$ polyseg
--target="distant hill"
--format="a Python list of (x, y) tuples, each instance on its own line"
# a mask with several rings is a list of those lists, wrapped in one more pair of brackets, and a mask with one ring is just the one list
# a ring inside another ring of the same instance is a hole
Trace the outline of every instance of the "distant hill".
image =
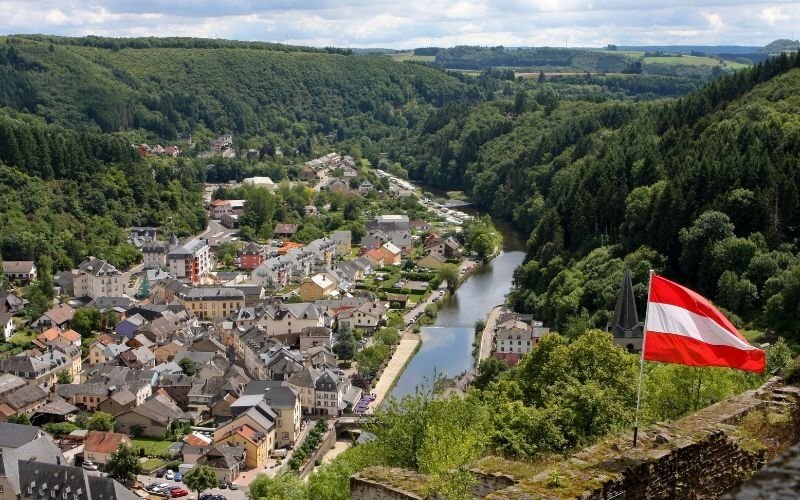
[(200, 125), (215, 133), (230, 132), (237, 136), (273, 136), (291, 147), (307, 141), (313, 133), (333, 133), (340, 138), (385, 135), (387, 127), (406, 126), (409, 104), (427, 107), (481, 95), (478, 87), (465, 83), (464, 79), (424, 65), (397, 63), (386, 57), (353, 56), (349, 50), (290, 47), (284, 45), (197, 39), (120, 39), (13, 36), (0, 38), (0, 106), (32, 112), (52, 122), (71, 126), (93, 124), (104, 132), (142, 128), (164, 139), (175, 139), (180, 132), (195, 131)]
[(710, 55), (723, 54), (749, 54), (758, 52), (762, 47), (756, 46), (720, 45), (711, 46), (697, 45), (655, 45), (651, 46), (619, 46), (617, 50), (624, 51), (642, 51), (651, 52), (660, 51), (672, 53), (683, 53), (688, 54), (692, 52), (698, 52)]
[(800, 49), (800, 41), (796, 40), (784, 39), (779, 39), (772, 42), (759, 50), (759, 52), (767, 54), (777, 54), (787, 50), (796, 50)]

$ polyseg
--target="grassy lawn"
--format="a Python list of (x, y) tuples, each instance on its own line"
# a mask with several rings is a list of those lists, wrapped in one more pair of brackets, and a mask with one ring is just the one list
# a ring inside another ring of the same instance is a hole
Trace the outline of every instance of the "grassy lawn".
[(147, 474), (161, 467), (166, 464), (166, 461), (159, 459), (155, 459), (151, 458), (141, 462), (141, 465), (144, 473)]
[(132, 442), (135, 448), (143, 448), (146, 456), (154, 456), (166, 454), (170, 446), (174, 444), (174, 441), (157, 440), (145, 438), (133, 438)]
[(27, 331), (27, 336), (25, 330), (19, 331), (14, 334), (9, 341), (13, 346), (18, 347), (27, 347), (36, 337), (38, 335), (37, 332)]

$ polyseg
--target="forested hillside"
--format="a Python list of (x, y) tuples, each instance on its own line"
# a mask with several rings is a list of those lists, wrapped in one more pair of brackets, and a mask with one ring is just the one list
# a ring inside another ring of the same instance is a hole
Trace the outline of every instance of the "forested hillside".
[(314, 133), (333, 133), (338, 140), (365, 135), (376, 140), (391, 133), (393, 127), (406, 127), (425, 117), (425, 107), (480, 97), (477, 83), (466, 84), (456, 77), (422, 65), (401, 64), (377, 57), (359, 57), (306, 50), (290, 52), (265, 44), (224, 43), (208, 47), (178, 39), (151, 43), (150, 39), (134, 39), (128, 43), (116, 42), (107, 47), (104, 43), (80, 44), (83, 39), (0, 37), (0, 106), (25, 109), (55, 123), (96, 125), (103, 133), (140, 128), (163, 140), (175, 139), (179, 133), (206, 129), (218, 134), (225, 132), (244, 137), (259, 136), (291, 149), (307, 142)]
[(512, 302), (519, 310), (532, 311), (561, 330), (606, 324), (624, 265), (632, 265), (642, 294), (647, 269), (652, 266), (707, 293), (743, 319), (793, 335), (800, 302), (800, 269), (795, 242), (799, 232), (798, 187), (800, 175), (800, 57), (784, 55), (755, 68), (724, 77), (678, 101), (641, 104), (562, 99), (551, 91), (518, 92), (515, 99), (447, 107), (426, 121), (418, 142), (398, 145), (392, 153), (408, 167), (412, 177), (451, 189), (463, 187), (479, 207), (512, 221), (530, 237), (527, 262), (517, 272)]

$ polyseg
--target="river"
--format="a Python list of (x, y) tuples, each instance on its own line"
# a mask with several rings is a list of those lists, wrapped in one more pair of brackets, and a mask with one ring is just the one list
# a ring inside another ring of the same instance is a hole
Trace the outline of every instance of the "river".
[(495, 225), (503, 234), (503, 250), (498, 256), (480, 270), (470, 276), (443, 305), (433, 325), (421, 329), (422, 345), (398, 380), (391, 395), (397, 398), (413, 393), (418, 385), (429, 386), (435, 374), (453, 377), (473, 368), (472, 346), (474, 338), (474, 326), (477, 320), (484, 319), (493, 306), (503, 303), (512, 285), (513, 270), (524, 260), (524, 241), (504, 223), (495, 220)]

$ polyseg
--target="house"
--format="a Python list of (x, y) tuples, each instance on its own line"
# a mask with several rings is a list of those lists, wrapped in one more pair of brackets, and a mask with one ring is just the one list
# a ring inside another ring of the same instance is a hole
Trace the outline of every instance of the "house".
[(178, 245), (176, 244), (173, 246), (172, 242), (168, 242), (155, 240), (153, 241), (145, 242), (140, 249), (143, 256), (143, 264), (145, 269), (161, 269), (167, 266), (166, 257), (170, 249)]
[(251, 281), (256, 284), (265, 288), (273, 291), (281, 289), (287, 286), (291, 277), (291, 264), (288, 260), (281, 257), (274, 257), (264, 261), (255, 268), (251, 274)]
[(121, 413), (116, 418), (117, 428), (125, 433), (158, 439), (163, 438), (172, 423), (179, 420), (191, 420), (176, 404), (160, 394), (156, 394), (142, 404)]
[(219, 136), (215, 139), (211, 141), (211, 150), (217, 152), (221, 152), (231, 148), (232, 146), (232, 135), (225, 135)]
[(372, 191), (374, 187), (372, 183), (365, 179), (365, 180), (361, 182), (358, 189), (360, 194), (365, 195)]
[(263, 176), (257, 177), (244, 178), (242, 181), (243, 185), (248, 185), (253, 187), (257, 187), (264, 188), (270, 191), (274, 191), (277, 187), (270, 177)]
[(43, 332), (33, 340), (33, 344), (40, 348), (44, 349), (50, 346), (55, 340), (60, 338), (73, 345), (80, 347), (81, 345), (81, 337), (79, 333), (71, 329), (63, 331), (57, 327), (51, 327)]
[(302, 417), (302, 409), (299, 396), (286, 382), (276, 381), (252, 381), (244, 387), (243, 395), (248, 396), (253, 395), (262, 397), (264, 402), (277, 414), (276, 426), (275, 447), (280, 448), (290, 445), (294, 445), (300, 436)]
[(530, 324), (515, 318), (508, 318), (495, 327), (495, 351), (501, 353), (516, 353), (521, 355), (526, 354), (532, 350), (538, 343), (541, 339), (543, 335), (549, 332), (549, 328), (543, 327), (542, 322), (534, 321)]
[(13, 333), (14, 327), (13, 319), (11, 313), (5, 312), (0, 313), (0, 333), (2, 333), (2, 340), (8, 341), (11, 337)]
[(332, 233), (330, 237), (335, 246), (335, 254), (338, 256), (346, 256), (350, 255), (352, 246), (352, 232), (349, 230), (339, 230)]
[(201, 456), (205, 455), (212, 447), (213, 439), (196, 431), (183, 438), (183, 443), (182, 454), (184, 463), (195, 464)]
[(232, 207), (230, 201), (226, 200), (216, 199), (211, 201), (210, 206), (210, 215), (211, 219), (220, 220), (223, 216), (232, 214)]
[(427, 253), (437, 255), (445, 259), (454, 259), (460, 257), (460, 245), (451, 237), (446, 238), (434, 238), (426, 240), (424, 248)]
[(10, 291), (0, 291), (0, 313), (6, 313), (15, 314), (22, 311), (27, 301)]
[(232, 420), (221, 425), (214, 431), (214, 444), (218, 445), (223, 443), (244, 448), (246, 453), (246, 467), (260, 469), (264, 467), (271, 452), (275, 447), (275, 438), (277, 414), (271, 409), (261, 396), (242, 396), (231, 405)]
[(297, 232), (299, 228), (299, 224), (280, 223), (275, 226), (273, 233), (276, 238), (291, 238)]
[(340, 416), (343, 412), (345, 408), (349, 406), (354, 407), (356, 403), (360, 400), (362, 393), (362, 389), (352, 386), (349, 379), (330, 369), (325, 369), (315, 382), (315, 394), (316, 398), (315, 413), (335, 417)]
[(76, 297), (88, 297), (92, 298), (101, 297), (120, 297), (124, 295), (125, 280), (123, 276), (122, 272), (106, 261), (90, 256), (79, 265), (77, 269), (72, 271), (73, 277), (73, 292)]
[(373, 220), (366, 223), (365, 227), (368, 231), (376, 229), (386, 232), (401, 230), (409, 230), (409, 219), (407, 215), (378, 215)]
[(15, 390), (27, 384), (22, 378), (12, 374), (0, 374), (0, 401), (5, 396)]
[(153, 368), (155, 365), (155, 357), (151, 350), (145, 347), (139, 347), (134, 349), (130, 349), (120, 354), (119, 358), (123, 365), (133, 369), (137, 369), (139, 370)]
[(386, 255), (383, 251), (382, 247), (381, 247), (368, 251), (365, 255), (369, 260), (372, 268), (378, 269), (382, 269), (385, 264), (384, 260)]
[[(68, 465), (59, 448), (46, 438), (40, 438), (16, 450), (8, 456), (2, 456), (2, 473), (0, 473), (0, 486), (3, 486), (3, 499), (33, 499), (54, 498), (90, 500), (98, 499), (137, 500), (137, 496), (118, 482), (110, 478), (92, 474), (80, 467)], [(62, 492), (56, 498), (55, 492)]]
[(113, 454), (116, 452), (120, 445), (132, 446), (132, 442), (126, 434), (91, 430), (87, 435), (85, 440), (83, 453), (84, 459), (102, 465), (106, 464)]
[(10, 282), (30, 282), (36, 280), (37, 276), (37, 270), (34, 261), (3, 261), (2, 264), (3, 272)]
[(432, 253), (427, 255), (418, 261), (417, 262), (417, 266), (421, 268), (436, 270), (443, 266), (446, 262), (445, 258), (436, 253)]
[(49, 440), (49, 436), (39, 427), (5, 422), (0, 422), (0, 455), (4, 456), (11, 451), (18, 449), (31, 442), (43, 438)]
[(125, 336), (127, 338), (132, 338), (136, 335), (136, 331), (145, 324), (147, 320), (140, 314), (137, 313), (126, 317), (126, 318), (115, 325), (115, 332), (119, 335)]
[(294, 304), (281, 304), (279, 305), (271, 304), (264, 309), (264, 313), (255, 322), (255, 324), (265, 327), (266, 331), (273, 335), (298, 334), (303, 328), (317, 326), (323, 326), (322, 322), (322, 318), (317, 309), (313, 304), (307, 303), (298, 303)]
[(349, 183), (342, 179), (336, 178), (329, 182), (326, 189), (332, 193), (341, 193), (346, 194), (350, 192)]
[(46, 312), (31, 324), (31, 326), (44, 330), (51, 327), (66, 328), (73, 317), (75, 310), (67, 304), (59, 304)]
[(307, 302), (321, 299), (330, 295), (335, 291), (337, 287), (335, 282), (331, 280), (327, 273), (320, 273), (304, 280), (299, 287), (299, 295), (304, 302)]
[(383, 249), (385, 258), (384, 259), (384, 265), (400, 265), (401, 261), (401, 249), (395, 245), (391, 242), (386, 242), (381, 248)]
[(244, 447), (238, 446), (233, 446), (226, 443), (222, 443), (213, 447), (204, 455), (197, 460), (197, 464), (208, 466), (214, 473), (218, 481), (225, 481), (229, 483), (233, 482), (238, 476), (245, 463), (246, 451)]
[(170, 274), (178, 279), (185, 278), (189, 280), (193, 283), (197, 283), (201, 277), (211, 271), (213, 267), (213, 262), (209, 245), (206, 240), (198, 239), (194, 239), (183, 245), (170, 250), (167, 256), (167, 264)]
[(335, 252), (335, 244), (331, 238), (319, 238), (307, 244), (303, 249), (314, 255), (314, 269), (318, 271), (323, 268), (327, 267), (331, 265), (333, 256)]
[(106, 399), (102, 401), (97, 405), (97, 409), (115, 416), (137, 406), (137, 398), (135, 394), (125, 388), (120, 390), (116, 391)]
[(100, 403), (106, 400), (113, 391), (106, 382), (89, 382), (91, 383), (58, 384), (55, 388), (55, 393), (66, 401), (82, 410), (95, 411)]
[(252, 270), (258, 267), (265, 259), (264, 253), (260, 247), (254, 242), (249, 242), (242, 250), (239, 255), (239, 269)]
[(174, 293), (174, 300), (189, 310), (196, 316), (202, 319), (220, 319), (245, 305), (245, 297), (243, 292), (233, 287), (204, 286), (194, 287), (182, 286)]
[(299, 338), (300, 352), (307, 352), (311, 347), (323, 345), (330, 347), (332, 346), (332, 332), (330, 328), (324, 327), (306, 327), (301, 330)]
[(427, 221), (423, 220), (411, 220), (409, 223), (409, 228), (415, 231), (422, 232), (430, 230), (430, 225)]
[(314, 367), (307, 363), (301, 372), (295, 374), (288, 378), (286, 382), (288, 386), (294, 389), (300, 400), (301, 409), (304, 413), (311, 414), (315, 413), (316, 403), (316, 380), (320, 377), (322, 370)]
[(177, 355), (177, 354), (186, 350), (189, 347), (177, 341), (173, 341), (155, 348), (153, 352), (156, 358), (156, 362), (160, 364), (172, 361)]
[(342, 311), (338, 316), (338, 323), (340, 328), (345, 325), (352, 329), (359, 328), (369, 332), (373, 332), (387, 320), (388, 308), (389, 304), (386, 302), (373, 301), (364, 303), (355, 308)]
[(108, 363), (116, 360), (119, 355), (126, 351), (130, 350), (130, 347), (122, 343), (110, 342), (104, 342), (99, 339), (91, 343), (89, 347), (89, 351), (88, 362), (90, 366), (102, 363)]
[(30, 416), (37, 410), (43, 407), (48, 403), (49, 391), (45, 388), (37, 384), (28, 384), (14, 390), (5, 396), (0, 403), (0, 417), (3, 421), (12, 415), (19, 414), (26, 414)]
[(72, 367), (72, 359), (60, 351), (54, 349), (43, 353), (34, 350), (25, 352), (0, 360), (0, 372), (13, 374), (25, 380), (27, 384), (42, 385), (49, 388), (55, 385), (58, 373), (62, 371), (70, 371)]

